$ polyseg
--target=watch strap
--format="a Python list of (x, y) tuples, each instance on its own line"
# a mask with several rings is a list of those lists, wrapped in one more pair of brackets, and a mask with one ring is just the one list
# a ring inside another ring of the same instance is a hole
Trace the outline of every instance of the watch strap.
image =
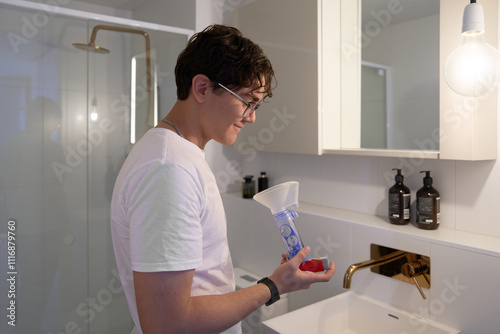
[(272, 304), (280, 299), (280, 295), (278, 290), (275, 284), (272, 280), (267, 277), (264, 277), (257, 282), (257, 284), (262, 283), (266, 285), (270, 290), (271, 294), (271, 297), (269, 301), (264, 304), (267, 306), (268, 306)]

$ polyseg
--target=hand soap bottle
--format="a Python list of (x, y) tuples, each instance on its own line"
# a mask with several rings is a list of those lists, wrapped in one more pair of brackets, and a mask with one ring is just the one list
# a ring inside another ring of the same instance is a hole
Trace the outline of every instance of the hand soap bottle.
[(423, 180), (424, 186), (416, 193), (416, 224), (418, 228), (431, 230), (438, 229), (440, 222), (440, 195), (438, 191), (432, 187), (433, 180), (430, 176), (430, 171), (421, 171), (421, 173), (427, 173)]
[(255, 194), (255, 182), (253, 179), (253, 175), (248, 175), (244, 177), (243, 190), (243, 198), (253, 198), (253, 197)]
[(388, 196), (389, 218), (391, 224), (402, 225), (408, 224), (410, 221), (410, 189), (403, 184), (404, 177), (401, 173), (401, 169), (392, 169), (397, 171), (395, 178), (395, 183), (389, 190)]
[(264, 190), (268, 189), (268, 179), (265, 171), (261, 171), (263, 172), (260, 172), (260, 175), (258, 179), (258, 192), (260, 192)]

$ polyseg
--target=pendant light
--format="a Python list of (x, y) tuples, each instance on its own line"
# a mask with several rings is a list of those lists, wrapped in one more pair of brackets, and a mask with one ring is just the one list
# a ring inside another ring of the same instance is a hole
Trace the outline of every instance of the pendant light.
[(485, 42), (485, 31), (483, 7), (474, 0), (471, 1), (465, 8), (463, 17), (462, 32), (462, 45), (452, 52), (445, 63), (445, 79), (448, 85), (452, 90), (461, 95), (475, 97), (483, 96), (495, 89), (498, 83), (499, 75), (500, 54), (498, 50)]

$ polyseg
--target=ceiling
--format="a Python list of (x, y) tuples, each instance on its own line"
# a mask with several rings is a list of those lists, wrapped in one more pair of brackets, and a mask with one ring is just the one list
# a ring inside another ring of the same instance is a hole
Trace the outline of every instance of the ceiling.
[[(399, 12), (395, 15), (391, 15), (390, 24), (400, 23), (401, 21), (405, 21), (430, 15), (439, 13), (439, 1), (435, 0), (420, 0), (416, 1), (408, 0), (400, 0), (398, 8)], [(79, 2), (108, 7), (123, 10), (131, 11), (142, 5), (149, 0), (78, 0)], [(362, 0), (363, 6), (363, 22), (365, 23), (375, 18), (370, 13), (370, 9), (377, 13), (388, 10), (388, 0)]]
[[(393, 17), (397, 21), (410, 19), (430, 15), (434, 13), (439, 13), (439, 1), (433, 0), (421, 0), (417, 1), (407, 0), (400, 0), (398, 9), (402, 11)], [(122, 10), (133, 10), (140, 6), (148, 0), (77, 0), (80, 2), (114, 8)], [(389, 1), (387, 0), (363, 0), (363, 6), (369, 6), (376, 11), (387, 9)]]

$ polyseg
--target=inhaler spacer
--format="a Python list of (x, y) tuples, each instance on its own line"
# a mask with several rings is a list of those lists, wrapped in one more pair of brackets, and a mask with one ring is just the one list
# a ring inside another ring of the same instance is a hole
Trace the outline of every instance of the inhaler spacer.
[[(293, 219), (299, 216), (294, 210), (298, 205), (298, 189), (299, 183), (295, 181), (290, 181), (274, 186), (256, 194), (253, 199), (270, 209), (274, 216), (274, 220), (280, 234), (288, 260), (292, 259), (304, 246)], [(301, 270), (310, 271), (321, 271), (329, 269), (329, 263), (327, 258), (311, 259), (308, 256), (299, 267)]]

